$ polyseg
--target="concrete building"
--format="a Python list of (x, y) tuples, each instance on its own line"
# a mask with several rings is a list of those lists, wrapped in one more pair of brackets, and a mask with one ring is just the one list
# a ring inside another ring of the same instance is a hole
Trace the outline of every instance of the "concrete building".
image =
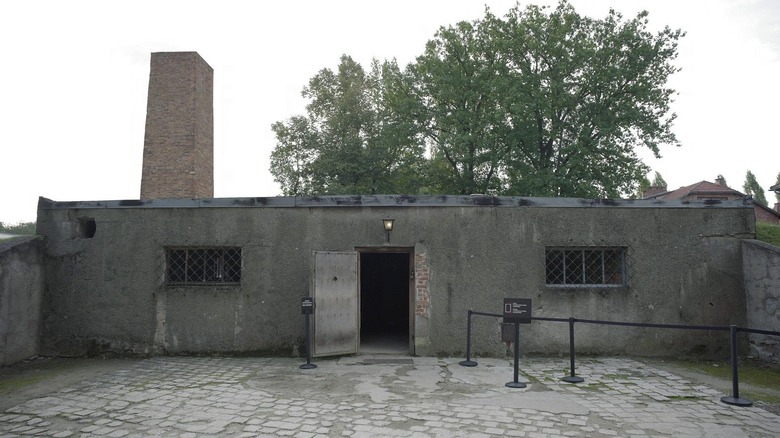
[[(401, 339), (410, 354), (429, 355), (463, 352), (467, 309), (500, 313), (504, 296), (532, 298), (534, 315), (660, 323), (722, 325), (745, 323), (740, 240), (754, 236), (752, 203), (724, 202), (713, 205), (633, 201), (605, 202), (568, 199), (453, 197), (358, 196), (310, 198), (246, 198), (58, 203), (41, 198), (38, 221), (39, 233), (47, 235), (47, 271), (49, 294), (44, 310), (44, 351), (82, 354), (92, 349), (157, 353), (262, 351), (293, 354), (301, 347), (303, 334), (300, 297), (315, 295), (317, 354), (354, 352), (363, 340), (380, 337), (385, 341)], [(585, 352), (662, 354), (715, 348), (710, 334), (649, 333), (641, 330), (593, 328), (578, 336)], [(551, 353), (565, 350), (567, 328), (549, 324), (532, 326), (523, 346), (528, 351)], [(494, 354), (501, 346), (497, 320), (478, 321), (476, 346)], [(395, 219), (388, 241), (381, 220)]]
[[(470, 196), (335, 196), (304, 198), (212, 198), (211, 152), (203, 152), (212, 137), (210, 99), (212, 70), (195, 54), (153, 54), (141, 200), (78, 202), (59, 202), (40, 198), (37, 231), (46, 236), (46, 293), (43, 305), (41, 350), (44, 354), (77, 355), (108, 351), (146, 354), (232, 352), (296, 355), (302, 353), (304, 333), (301, 297), (315, 297), (314, 333), (316, 355), (346, 354), (369, 350), (375, 341), (413, 355), (464, 354), (467, 310), (501, 313), (503, 297), (531, 298), (534, 316), (698, 325), (744, 324), (746, 317), (741, 242), (756, 235), (752, 201), (740, 200), (677, 201), (649, 200), (634, 201)], [(584, 326), (577, 334), (578, 352), (655, 355), (716, 352), (729, 346), (723, 333)], [(522, 331), (523, 352), (556, 353), (568, 350), (568, 325), (536, 322)], [(504, 354), (498, 319), (485, 317), (474, 321), (474, 353)], [(178, 72), (170, 79), (195, 78), (173, 92), (156, 92), (157, 68)], [(393, 219), (392, 232), (383, 228), (385, 219)], [(171, 94), (190, 96), (181, 103)], [(180, 155), (183, 167), (171, 167)], [(183, 188), (173, 188), (182, 176)]]

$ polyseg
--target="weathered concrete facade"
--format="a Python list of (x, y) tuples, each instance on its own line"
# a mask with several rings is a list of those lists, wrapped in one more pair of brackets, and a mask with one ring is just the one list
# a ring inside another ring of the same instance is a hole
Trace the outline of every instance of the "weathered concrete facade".
[[(313, 251), (406, 252), (411, 255), (410, 310), (411, 353), (417, 355), (464, 354), (467, 309), (500, 314), (503, 297), (532, 298), (534, 316), (569, 317), (655, 323), (724, 325), (745, 323), (745, 298), (743, 286), (742, 239), (755, 237), (752, 204), (743, 202), (601, 201), (566, 199), (422, 196), (359, 196), (311, 198), (256, 198), (58, 203), (42, 198), (39, 204), (38, 232), (47, 236), (48, 291), (44, 311), (43, 351), (50, 354), (80, 354), (105, 350), (141, 353), (245, 352), (300, 353), (304, 325), (299, 299), (310, 293)], [(579, 352), (652, 355), (670, 355), (690, 352), (711, 353), (729, 349), (725, 333), (585, 326), (578, 328), (577, 341)], [(546, 285), (545, 250), (552, 247), (624, 247), (627, 260), (627, 286), (621, 287), (565, 288)], [(181, 286), (165, 285), (166, 247), (240, 247), (242, 252), (241, 285)], [(568, 350), (568, 325), (537, 322), (523, 329), (522, 346), (525, 353), (557, 353)], [(504, 354), (497, 319), (475, 318), (473, 350), (478, 354)], [(394, 217), (395, 225), (388, 243), (380, 219)]]
[(43, 239), (39, 237), (20, 237), (0, 244), (0, 365), (7, 365), (38, 355), (40, 342), (41, 310), (45, 284), (44, 265), (44, 248)]
[[(747, 313), (747, 326), (757, 329), (776, 331), (780, 330), (780, 248), (755, 240), (743, 241), (743, 259)], [(757, 334), (750, 334), (751, 354), (763, 360), (780, 362), (780, 337)]]

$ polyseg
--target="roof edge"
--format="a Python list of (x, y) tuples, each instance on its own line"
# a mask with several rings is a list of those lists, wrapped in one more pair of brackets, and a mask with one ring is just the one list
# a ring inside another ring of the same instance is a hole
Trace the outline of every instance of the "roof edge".
[(598, 208), (608, 207), (613, 208), (752, 208), (752, 201), (742, 200), (704, 200), (700, 201), (662, 200), (654, 199), (644, 200), (525, 197), (514, 197), (471, 195), (335, 195), (329, 196), (295, 197), (254, 197), (175, 199), (133, 200), (81, 201), (58, 202), (44, 197), (39, 197), (38, 210), (67, 209), (123, 208), (241, 208), (252, 207), (273, 208), (316, 207), (323, 208), (346, 207), (515, 207)]

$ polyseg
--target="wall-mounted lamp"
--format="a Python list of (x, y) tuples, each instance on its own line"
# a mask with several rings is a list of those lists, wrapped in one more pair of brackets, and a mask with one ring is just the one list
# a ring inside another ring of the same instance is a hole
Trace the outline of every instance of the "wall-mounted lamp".
[(386, 231), (387, 241), (388, 242), (390, 242), (390, 233), (392, 232), (393, 228), (394, 219), (388, 218), (386, 218), (382, 220), (384, 229)]

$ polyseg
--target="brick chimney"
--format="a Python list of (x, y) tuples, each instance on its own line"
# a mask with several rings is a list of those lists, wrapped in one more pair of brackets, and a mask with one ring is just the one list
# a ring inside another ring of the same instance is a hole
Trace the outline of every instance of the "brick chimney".
[(150, 73), (143, 157), (140, 199), (179, 198), (213, 198), (213, 69), (195, 52), (163, 52), (151, 54)]
[(715, 183), (723, 187), (728, 187), (725, 179), (722, 175), (719, 174), (715, 180)]

